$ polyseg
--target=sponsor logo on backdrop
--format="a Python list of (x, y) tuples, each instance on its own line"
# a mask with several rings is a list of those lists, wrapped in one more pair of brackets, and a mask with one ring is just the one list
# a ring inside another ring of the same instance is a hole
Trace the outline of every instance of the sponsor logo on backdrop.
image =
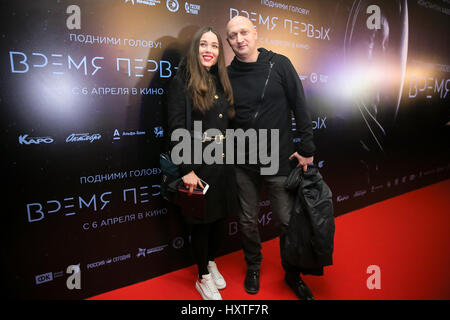
[(120, 133), (118, 129), (115, 129), (113, 135), (113, 140), (119, 140), (123, 137), (140, 136), (142, 136), (146, 134), (146, 132), (137, 130), (135, 131), (122, 131), (122, 133)]
[(49, 144), (54, 142), (54, 140), (53, 138), (48, 136), (44, 137), (31, 137), (27, 134), (24, 134), (19, 136), (18, 140), (21, 145), (28, 145), (33, 144), (37, 145), (38, 144)]
[(125, 0), (125, 3), (131, 3), (133, 5), (138, 4), (142, 4), (150, 6), (155, 6), (155, 5), (160, 3), (160, 0)]
[(114, 257), (107, 258), (102, 260), (90, 263), (86, 265), (86, 267), (88, 270), (97, 268), (101, 266), (109, 265), (114, 263), (121, 262), (126, 260), (131, 259), (131, 253), (127, 253), (129, 254), (126, 254)]
[(310, 76), (310, 80), (312, 83), (316, 83), (318, 80), (318, 78), (317, 73), (313, 72), (313, 74), (312, 72)]
[(337, 198), (337, 202), (342, 202), (348, 200), (350, 198), (349, 195), (338, 195)]
[(48, 272), (48, 273), (37, 275), (35, 277), (36, 284), (41, 284), (47, 282), (49, 282), (53, 280), (53, 274), (52, 272)]
[(138, 248), (138, 254), (135, 256), (138, 258), (142, 256), (144, 256), (145, 258), (146, 253), (146, 249), (140, 248)]
[(372, 191), (370, 192), (374, 192), (383, 188), (385, 186), (383, 185), (372, 185), (370, 190)]
[[(407, 174), (401, 177), (398, 177), (387, 179), (385, 183), (375, 185), (371, 185), (368, 189), (362, 189), (354, 191), (351, 198), (358, 198), (366, 196), (371, 193), (380, 192), (384, 190), (391, 189), (401, 186), (405, 184), (411, 183), (428, 175), (433, 174), (440, 174), (446, 170), (450, 170), (450, 165), (446, 167), (439, 167), (435, 168), (425, 171), (421, 171), (414, 173)], [(350, 199), (350, 195), (338, 195), (336, 199), (339, 203)]]
[(165, 244), (167, 245), (163, 245), (148, 249), (144, 248), (138, 248), (138, 252), (136, 255), (137, 258), (141, 257), (145, 257), (150, 254), (153, 253), (162, 251), (169, 245)]
[(186, 13), (197, 15), (198, 14), (200, 9), (200, 5), (187, 2), (185, 2), (185, 9)]
[(309, 75), (305, 74), (301, 74), (300, 73), (299, 78), (301, 81), (305, 81), (309, 80), (312, 84), (319, 83), (327, 83), (328, 81), (328, 75), (319, 73), (319, 74), (315, 72), (311, 72)]
[(167, 0), (166, 2), (166, 6), (169, 11), (173, 12), (177, 12), (179, 8), (179, 4), (177, 0)]
[[(134, 5), (141, 4), (150, 6), (154, 6), (161, 3), (161, 1), (159, 0), (125, 0), (125, 3), (128, 3)], [(178, 1), (176, 0), (167, 0), (165, 1), (166, 7), (170, 12), (176, 12), (178, 11), (180, 6)], [(193, 4), (185, 2), (185, 9), (187, 13), (198, 14), (198, 10), (200, 10), (200, 5)]]
[(164, 131), (162, 126), (156, 126), (158, 127), (154, 127), (154, 131), (153, 132), (156, 138), (163, 138), (164, 136)]
[(173, 239), (172, 243), (172, 247), (176, 249), (179, 249), (183, 247), (185, 243), (185, 241), (183, 237), (175, 237), (177, 238)]
[(367, 194), (367, 190), (357, 190), (359, 191), (355, 191), (354, 195), (353, 193), (353, 198), (355, 198), (363, 196)]
[(67, 143), (78, 142), (83, 142), (88, 141), (91, 143), (96, 140), (100, 140), (101, 136), (101, 134), (77, 133), (73, 133), (67, 137), (66, 140)]

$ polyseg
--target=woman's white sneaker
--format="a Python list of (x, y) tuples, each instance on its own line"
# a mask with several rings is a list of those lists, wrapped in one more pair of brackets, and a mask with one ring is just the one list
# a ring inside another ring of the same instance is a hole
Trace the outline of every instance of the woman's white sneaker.
[(226, 282), (225, 280), (218, 270), (216, 263), (213, 261), (209, 261), (208, 264), (207, 268), (210, 273), (215, 284), (217, 289), (224, 289), (226, 286)]
[(222, 300), (222, 298), (216, 287), (213, 279), (212, 278), (211, 274), (206, 274), (208, 275), (202, 275), (202, 279), (196, 281), (196, 288), (197, 290), (201, 295), (204, 300)]

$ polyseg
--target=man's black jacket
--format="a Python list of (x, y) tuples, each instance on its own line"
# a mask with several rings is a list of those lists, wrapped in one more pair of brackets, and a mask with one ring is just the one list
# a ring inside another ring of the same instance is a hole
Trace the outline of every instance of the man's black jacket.
[(325, 182), (318, 170), (314, 165), (309, 165), (307, 171), (303, 173), (303, 167), (295, 168), (288, 177), (285, 184), (285, 187), (296, 194), (295, 203), (292, 209), (288, 230), (288, 235), (283, 248), (282, 252), (289, 263), (297, 267), (305, 274), (323, 275), (323, 266), (331, 265), (334, 242), (335, 225), (331, 190)]
[[(276, 147), (279, 151), (279, 170), (276, 176), (287, 176), (290, 171), (289, 158), (295, 151), (304, 157), (310, 157), (314, 155), (316, 149), (313, 139), (312, 121), (305, 97), (304, 90), (296, 70), (290, 61), (286, 56), (269, 51), (263, 48), (258, 48), (259, 54), (256, 62), (241, 62), (235, 56), (228, 68), (228, 73), (233, 91), (236, 115), (233, 121), (233, 127), (243, 129), (268, 130), (268, 140), (263, 149), (267, 150), (267, 154), (271, 154), (272, 146), (269, 132), (274, 129), (278, 130), (279, 136)], [(237, 165), (260, 173), (260, 167), (268, 166), (259, 162), (255, 166), (249, 163)], [(296, 131), (292, 131), (292, 114), (294, 115)], [(259, 142), (253, 152), (259, 156)]]

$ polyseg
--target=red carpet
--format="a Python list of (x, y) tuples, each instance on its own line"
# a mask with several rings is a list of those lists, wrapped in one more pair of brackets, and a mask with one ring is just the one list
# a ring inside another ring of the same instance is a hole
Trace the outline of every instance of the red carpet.
[[(343, 215), (336, 219), (334, 265), (325, 268), (324, 277), (302, 276), (314, 294), (316, 299), (409, 299), (429, 299), (446, 300), (450, 299), (450, 235), (449, 231), (450, 213), (450, 179)], [(280, 264), (279, 239), (274, 239), (263, 244), (263, 261), (261, 269), (261, 289), (257, 295), (249, 295), (244, 291), (243, 284), (246, 268), (241, 250), (215, 259), (227, 282), (227, 288), (221, 291), (223, 299), (242, 300), (283, 300), (296, 299), (283, 280), (284, 275)], [(197, 269), (193, 266), (146, 281), (96, 296), (90, 299), (176, 299), (201, 299), (194, 286)], [(366, 273), (369, 265), (376, 265), (380, 267), (380, 280), (381, 288), (369, 290), (366, 283), (371, 274)]]

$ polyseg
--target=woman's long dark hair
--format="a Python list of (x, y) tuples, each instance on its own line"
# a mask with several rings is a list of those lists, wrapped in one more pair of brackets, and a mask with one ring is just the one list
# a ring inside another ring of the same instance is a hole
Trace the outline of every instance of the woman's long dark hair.
[(231, 107), (229, 113), (231, 117), (234, 116), (233, 97), (232, 88), (229, 80), (225, 63), (223, 43), (219, 34), (213, 27), (208, 26), (199, 29), (194, 36), (187, 56), (187, 69), (189, 77), (188, 85), (187, 87), (193, 101), (193, 109), (203, 113), (212, 107), (216, 93), (216, 86), (213, 77), (201, 63), (199, 55), (199, 50), (200, 40), (203, 34), (210, 31), (216, 35), (219, 43), (219, 53), (216, 66), (219, 80), (222, 86), (225, 96)]

